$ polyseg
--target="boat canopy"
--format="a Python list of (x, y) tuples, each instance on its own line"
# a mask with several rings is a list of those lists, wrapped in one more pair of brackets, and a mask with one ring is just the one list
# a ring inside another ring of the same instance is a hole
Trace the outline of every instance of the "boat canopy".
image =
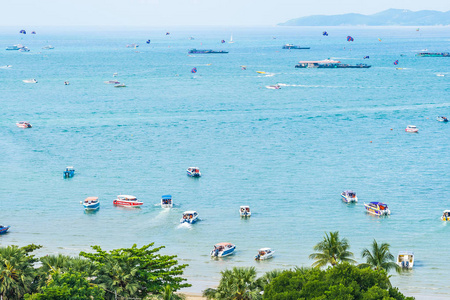
[(165, 200), (172, 199), (172, 196), (170, 195), (162, 195), (162, 199)]
[(136, 200), (138, 199), (134, 196), (130, 195), (119, 195), (116, 197), (121, 199), (128, 200)]
[(185, 215), (191, 214), (194, 215), (198, 213), (195, 211), (186, 211), (182, 214)]
[(414, 256), (414, 252), (410, 251), (399, 251), (398, 255), (400, 256), (401, 255), (405, 255)]
[(328, 60), (316, 61), (299, 61), (299, 64), (330, 64), (341, 63), (341, 61), (330, 60), (326, 59)]
[(93, 201), (97, 201), (98, 199), (98, 197), (87, 197), (85, 200), (85, 202)]
[(251, 208), (248, 206), (240, 206), (240, 208), (242, 208), (246, 209), (247, 208)]
[(370, 204), (376, 205), (380, 207), (381, 210), (383, 210), (387, 208), (387, 205), (381, 202), (370, 202)]
[(225, 247), (232, 247), (233, 245), (233, 244), (226, 242), (221, 242), (223, 243), (219, 243), (214, 246), (217, 247), (222, 247), (220, 246)]
[(262, 250), (264, 252), (268, 252), (272, 251), (271, 248), (263, 248), (259, 249), (260, 253)]

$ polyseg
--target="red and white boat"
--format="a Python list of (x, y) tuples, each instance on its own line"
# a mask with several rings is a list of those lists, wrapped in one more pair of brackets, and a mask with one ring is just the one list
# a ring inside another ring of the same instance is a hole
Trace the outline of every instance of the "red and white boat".
[(419, 131), (417, 127), (413, 125), (408, 125), (405, 130), (406, 132), (417, 133), (419, 132), (417, 131)]
[(29, 122), (25, 121), (19, 121), (21, 122), (17, 122), (16, 125), (17, 127), (22, 128), (32, 128), (32, 126)]
[(139, 207), (143, 205), (143, 202), (139, 201), (135, 196), (129, 195), (119, 195), (118, 194), (117, 199), (114, 199), (113, 204), (117, 206), (132, 207)]

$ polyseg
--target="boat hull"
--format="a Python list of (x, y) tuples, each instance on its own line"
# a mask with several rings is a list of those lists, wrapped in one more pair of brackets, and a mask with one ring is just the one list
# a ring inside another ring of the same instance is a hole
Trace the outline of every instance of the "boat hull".
[(192, 224), (196, 223), (198, 220), (198, 216), (192, 219), (183, 219), (183, 217), (180, 221), (181, 224), (185, 223)]
[(93, 204), (83, 205), (86, 211), (87, 210), (96, 210), (100, 208), (100, 203), (97, 203)]
[(161, 207), (164, 208), (172, 208), (173, 206), (173, 204), (161, 204)]
[(192, 177), (201, 177), (201, 173), (195, 173), (187, 171), (187, 176)]
[(64, 171), (63, 174), (64, 178), (70, 178), (74, 176), (75, 171), (73, 170), (71, 171)]
[(214, 257), (223, 257), (228, 256), (234, 254), (234, 252), (236, 248), (236, 246), (231, 247), (233, 248), (225, 249), (227, 250), (217, 252), (213, 250), (212, 252), (211, 250), (211, 256)]
[(130, 207), (139, 207), (143, 205), (143, 202), (135, 201), (129, 201), (117, 200), (117, 199), (113, 201), (113, 203), (115, 206)]
[(4, 234), (7, 233), (8, 229), (9, 231), (10, 226), (7, 226), (0, 228), (0, 234)]
[(241, 212), (240, 213), (240, 217), (247, 218), (247, 217), (251, 217), (251, 212), (243, 212), (245, 213)]

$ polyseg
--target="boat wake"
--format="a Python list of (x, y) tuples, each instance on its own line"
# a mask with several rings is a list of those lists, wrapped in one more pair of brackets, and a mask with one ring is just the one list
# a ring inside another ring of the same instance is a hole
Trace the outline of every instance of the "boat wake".
[(177, 228), (178, 229), (187, 229), (191, 230), (193, 228), (192, 224), (186, 223), (182, 223), (178, 225)]

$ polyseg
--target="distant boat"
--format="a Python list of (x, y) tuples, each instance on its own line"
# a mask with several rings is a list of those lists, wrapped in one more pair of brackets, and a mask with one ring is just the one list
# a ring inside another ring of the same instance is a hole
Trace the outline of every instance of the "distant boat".
[(189, 40), (195, 40), (195, 38), (193, 37), (189, 37)]
[(89, 197), (85, 199), (83, 205), (86, 211), (87, 210), (96, 210), (100, 208), (100, 202), (98, 201), (98, 197)]
[(417, 54), (416, 55), (416, 56), (423, 57), (450, 57), (450, 53), (448, 52), (437, 53), (425, 52), (421, 52)]
[(418, 133), (419, 130), (418, 129), (415, 125), (408, 125), (405, 130), (407, 132), (414, 133)]
[(283, 46), (282, 49), (310, 49), (310, 47), (304, 47), (298, 46), (291, 44), (287, 44)]
[(25, 83), (37, 83), (39, 82), (35, 79), (27, 79), (22, 81)]
[(70, 85), (70, 82), (68, 81), (66, 81), (65, 80), (64, 85)]
[(450, 210), (445, 210), (444, 209), (443, 214), (441, 218), (442, 221), (450, 221)]
[(187, 175), (191, 177), (201, 177), (201, 173), (198, 167), (189, 167), (187, 170)]
[(233, 38), (233, 36), (231, 35), (229, 43), (234, 43)]
[(9, 230), (10, 226), (6, 225), (7, 226), (1, 225), (0, 226), (0, 234), (4, 234)]
[(255, 260), (266, 260), (272, 258), (275, 251), (274, 251), (270, 248), (262, 248), (258, 250), (258, 254), (255, 256)]
[(161, 207), (164, 208), (171, 208), (173, 207), (172, 196), (170, 195), (163, 195), (161, 199)]
[(262, 71), (256, 71), (256, 73), (262, 74), (266, 74), (266, 72)]
[(397, 260), (397, 265), (402, 268), (405, 269), (412, 269), (414, 264), (414, 253), (410, 251), (401, 251), (398, 253)]
[(135, 48), (139, 47), (139, 45), (134, 43), (133, 44), (129, 44), (125, 46), (128, 48), (132, 48), (137, 49)]
[(75, 170), (73, 166), (70, 166), (66, 167), (66, 168), (63, 173), (65, 179), (66, 178), (70, 178), (74, 176)]
[(30, 49), (26, 47), (22, 47), (24, 48), (19, 49), (19, 52), (30, 52)]
[(45, 46), (41, 49), (48, 50), (54, 49), (54, 47), (50, 45), (46, 45), (48, 46)]
[(24, 46), (20, 44), (18, 44), (11, 46), (7, 46), (6, 50), (19, 50), (23, 48), (24, 48)]
[(438, 116), (437, 119), (439, 122), (448, 122), (448, 118), (443, 116)]
[(139, 207), (143, 205), (144, 203), (138, 200), (135, 196), (129, 195), (118, 195), (116, 199), (113, 200), (113, 204), (117, 206), (132, 207)]
[(202, 50), (192, 49), (187, 52), (190, 54), (226, 54), (229, 52), (221, 50), (220, 51), (208, 50)]
[(240, 210), (239, 210), (241, 218), (242, 217), (251, 217), (251, 213), (250, 208), (249, 206), (240, 206)]
[(120, 82), (116, 80), (110, 80), (108, 81), (104, 81), (104, 83), (109, 84), (120, 84)]
[(181, 220), (180, 218), (180, 223), (186, 223), (193, 224), (197, 222), (199, 217), (198, 213), (195, 211), (185, 211), (183, 214)]
[(344, 202), (348, 203), (355, 202), (355, 203), (358, 202), (358, 199), (355, 192), (351, 190), (346, 190), (341, 193), (341, 197)]
[(228, 256), (233, 254), (236, 248), (236, 246), (230, 243), (219, 243), (215, 245), (214, 244), (214, 248), (211, 252), (210, 255), (213, 257), (223, 257)]
[(299, 63), (294, 67), (297, 68), (329, 68), (333, 69), (336, 68), (356, 68), (361, 69), (370, 68), (371, 66), (372, 65), (362, 64), (351, 65), (347, 64), (343, 64), (339, 61), (335, 61), (327, 59), (326, 60), (318, 61), (299, 61)]
[(367, 204), (365, 202), (364, 204), (365, 208), (368, 213), (380, 216), (387, 215), (391, 214), (390, 213), (390, 209), (389, 211), (387, 204), (379, 202), (371, 202)]
[(29, 122), (25, 121), (19, 121), (21, 122), (17, 122), (16, 125), (17, 127), (22, 128), (32, 128), (32, 126)]
[(270, 85), (265, 87), (268, 89), (277, 89), (275, 90), (281, 89), (281, 86), (279, 85)]
[(113, 86), (116, 88), (122, 88), (127, 86), (123, 83), (120, 83)]

